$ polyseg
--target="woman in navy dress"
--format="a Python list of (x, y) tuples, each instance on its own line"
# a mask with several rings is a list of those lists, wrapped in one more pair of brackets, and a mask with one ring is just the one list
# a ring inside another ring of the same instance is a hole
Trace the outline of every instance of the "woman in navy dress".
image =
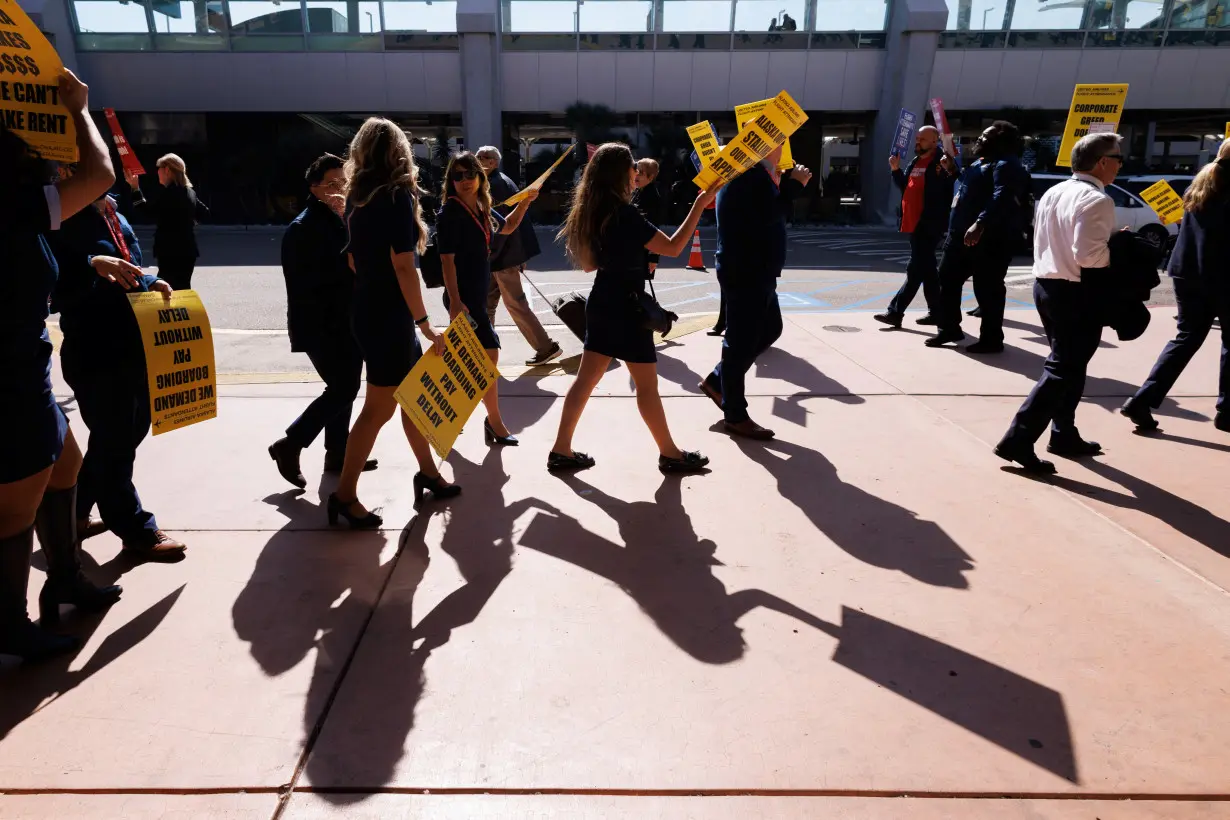
[(648, 273), (645, 251), (671, 257), (677, 256), (688, 246), (704, 208), (713, 200), (713, 191), (700, 191), (684, 223), (669, 238), (644, 218), (631, 202), (636, 168), (630, 150), (624, 144), (610, 143), (601, 146), (590, 160), (574, 195), (572, 207), (560, 234), (573, 261), (587, 271), (598, 271), (586, 305), (586, 335), (580, 368), (564, 402), (557, 439), (548, 459), (548, 469), (555, 471), (584, 469), (594, 465), (594, 459), (572, 448), (572, 437), (585, 405), (613, 358), (625, 362), (635, 383), (637, 406), (660, 451), (659, 468), (668, 472), (698, 472), (709, 463), (700, 453), (681, 451), (671, 436), (658, 390), (653, 331), (643, 326), (637, 303), (638, 296), (644, 292)]
[[(506, 218), (492, 208), (490, 186), (486, 174), (473, 154), (466, 152), (452, 158), (448, 166), (442, 198), (444, 203), (437, 218), (437, 239), (446, 290), (444, 302), (452, 320), (462, 313), (466, 313), (479, 340), (493, 364), (498, 364), (500, 342), (488, 316), (486, 306), (491, 279), (490, 254), (493, 234), (510, 235), (518, 229), (530, 204), (538, 195), (537, 189), (526, 189), (524, 198)], [(518, 441), (505, 426), (500, 412), (497, 379), (482, 397), (488, 415), (484, 421), (484, 436), (488, 444), (500, 446), (517, 445)]]
[(414, 254), (425, 249), (427, 234), (419, 199), (418, 174), (409, 139), (397, 124), (382, 118), (368, 118), (351, 142), (346, 167), (348, 244), (347, 249), (356, 277), (350, 324), (366, 365), (367, 387), (363, 406), (351, 430), (337, 490), (328, 498), (328, 519), (331, 526), (342, 516), (352, 528), (379, 528), (383, 518), (358, 502), (357, 485), (380, 430), (396, 412), (401, 416), (402, 427), (421, 468), (413, 480), (416, 503), (429, 490), (434, 498), (454, 497), (461, 491), (458, 485), (446, 483), (437, 470), (429, 443), (405, 414), (399, 412), (394, 393), (422, 354), (415, 327), (432, 344), (442, 349), (441, 336), (432, 328), (425, 309)]
[[(46, 626), (58, 620), (60, 603), (74, 604), (78, 609), (99, 611), (117, 601), (120, 587), (96, 588), (82, 574), (76, 528), (76, 483), (82, 458), (65, 416), (55, 401), (50, 380), (52, 345), (45, 325), (49, 298), (57, 278), (57, 266), (44, 236), (104, 193), (115, 180), (107, 149), (88, 112), (88, 88), (67, 70), (59, 79), (59, 96), (74, 121), (80, 161), (76, 175), (52, 185), (52, 169), (16, 133), (0, 125), (0, 175), (5, 189), (0, 197), (0, 243), (5, 257), (0, 279), (0, 431), (0, 556), (0, 653), (31, 661), (76, 649), (77, 639), (53, 634), (33, 625), (28, 618), (26, 595), (35, 530), (48, 563), (48, 577), (40, 598), (41, 620)], [(131, 284), (141, 271), (121, 260), (108, 259), (95, 268), (102, 277)]]

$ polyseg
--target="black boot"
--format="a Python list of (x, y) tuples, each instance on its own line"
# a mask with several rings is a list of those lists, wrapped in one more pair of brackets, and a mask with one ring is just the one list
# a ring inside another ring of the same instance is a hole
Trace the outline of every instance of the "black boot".
[(16, 656), (27, 662), (37, 661), (75, 650), (79, 645), (77, 639), (44, 631), (30, 622), (27, 613), (26, 598), (33, 541), (33, 528), (19, 534), (0, 540), (0, 655)]
[(46, 559), (47, 567), (47, 580), (39, 596), (40, 623), (45, 626), (57, 624), (60, 620), (59, 605), (71, 604), (83, 611), (98, 612), (114, 604), (123, 592), (120, 586), (96, 587), (86, 578), (81, 568), (80, 545), (76, 532), (76, 485), (66, 490), (46, 490), (36, 515), (35, 528)]

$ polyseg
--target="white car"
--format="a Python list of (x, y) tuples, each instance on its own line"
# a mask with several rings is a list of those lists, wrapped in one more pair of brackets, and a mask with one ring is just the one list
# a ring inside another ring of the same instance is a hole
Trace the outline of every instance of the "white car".
[[(1178, 224), (1163, 226), (1157, 213), (1138, 196), (1120, 184), (1126, 180), (1117, 180), (1117, 182), (1106, 186), (1106, 192), (1114, 202), (1118, 227), (1127, 227), (1138, 233), (1151, 239), (1161, 248), (1167, 248), (1178, 232)], [(1069, 175), (1045, 173), (1032, 173), (1032, 187), (1035, 203), (1039, 201), (1044, 193), (1059, 182), (1069, 179)]]

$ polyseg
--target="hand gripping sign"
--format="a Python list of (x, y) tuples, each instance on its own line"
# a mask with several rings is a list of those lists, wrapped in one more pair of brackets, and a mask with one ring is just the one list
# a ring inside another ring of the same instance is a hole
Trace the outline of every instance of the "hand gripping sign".
[(724, 147), (712, 164), (703, 169), (694, 179), (694, 183), (703, 190), (707, 190), (717, 184), (726, 184), (760, 161), (777, 147), (782, 145), (807, 120), (807, 116), (787, 92), (782, 91), (752, 120), (744, 125), (737, 136)]
[(1117, 131), (1129, 86), (1125, 84), (1104, 85), (1078, 84), (1075, 88), (1055, 165), (1070, 168), (1072, 150), (1078, 140), (1090, 133), (1107, 132), (1113, 133)]
[(422, 356), (393, 395), (402, 409), (442, 459), (447, 457), (464, 425), (488, 389), (500, 375), (491, 362), (474, 332), (465, 313), (460, 313), (444, 332), (445, 349), (443, 355), (430, 350)]
[(8, 128), (21, 137), (45, 159), (68, 163), (78, 160), (75, 128), (72, 117), (59, 99), (59, 78), (63, 71), (63, 65), (55, 50), (15, 0), (0, 0), (0, 117)]
[(932, 97), (929, 101), (929, 107), (932, 113), (936, 128), (940, 132), (942, 144), (946, 153), (951, 156), (955, 156), (954, 136), (950, 131), (942, 99)]
[(193, 290), (175, 291), (169, 298), (161, 293), (137, 293), (128, 295), (142, 337), (148, 377), (153, 432), (155, 436), (217, 416), (215, 361), (209, 318), (199, 297)]
[(556, 169), (577, 145), (573, 144), (565, 151), (564, 151), (550, 167), (532, 183), (503, 202), (498, 204), (496, 207), (512, 206), (516, 205), (525, 199), (529, 190), (540, 191), (547, 180)]

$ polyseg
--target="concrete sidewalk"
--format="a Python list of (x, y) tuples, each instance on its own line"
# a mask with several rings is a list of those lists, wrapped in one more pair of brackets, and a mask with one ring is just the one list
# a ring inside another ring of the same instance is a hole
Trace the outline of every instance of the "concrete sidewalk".
[(790, 316), (780, 346), (763, 357), (749, 381), (753, 417), (779, 432), (767, 446), (734, 440), (719, 432), (717, 410), (694, 387), (718, 356), (718, 341), (698, 332), (660, 346), (661, 389), (678, 443), (712, 456), (710, 475), (663, 478), (623, 368), (608, 373), (584, 415), (575, 441), (599, 466), (572, 478), (554, 478), (543, 468), (569, 379), (565, 367), (520, 373), (500, 388), (520, 448), (488, 450), (473, 419), (445, 468), (466, 488), (461, 498), (413, 513), (410, 485), (414, 462), (395, 424), (377, 442), (380, 470), (363, 476), (361, 498), (385, 509), (386, 531), (357, 533), (326, 529), (320, 447), (304, 453), (309, 492), (288, 491), (264, 450), (320, 387), (307, 382), (222, 384), (219, 419), (147, 441), (138, 459), (138, 487), (164, 527), (191, 542), (187, 562), (168, 566), (126, 564), (110, 534), (87, 541), (96, 580), (122, 578), (125, 598), (101, 618), (71, 621), (86, 646), (74, 659), (0, 675), (0, 818), (121, 818), (737, 818), (1150, 820), (1230, 817), (1230, 495), (1230, 437), (1211, 427), (1218, 350), (1208, 343), (1159, 414), (1164, 433), (1142, 438), (1116, 412), (1173, 331), (1172, 309), (1159, 310), (1145, 339), (1122, 345), (1110, 333), (1094, 361), (1079, 424), (1107, 453), (1085, 464), (1060, 460), (1058, 478), (1031, 481), (989, 452), (1040, 370), (1045, 350), (1036, 313), (1010, 314), (1007, 353), (994, 359), (922, 347), (922, 332), (884, 330), (864, 314)]

